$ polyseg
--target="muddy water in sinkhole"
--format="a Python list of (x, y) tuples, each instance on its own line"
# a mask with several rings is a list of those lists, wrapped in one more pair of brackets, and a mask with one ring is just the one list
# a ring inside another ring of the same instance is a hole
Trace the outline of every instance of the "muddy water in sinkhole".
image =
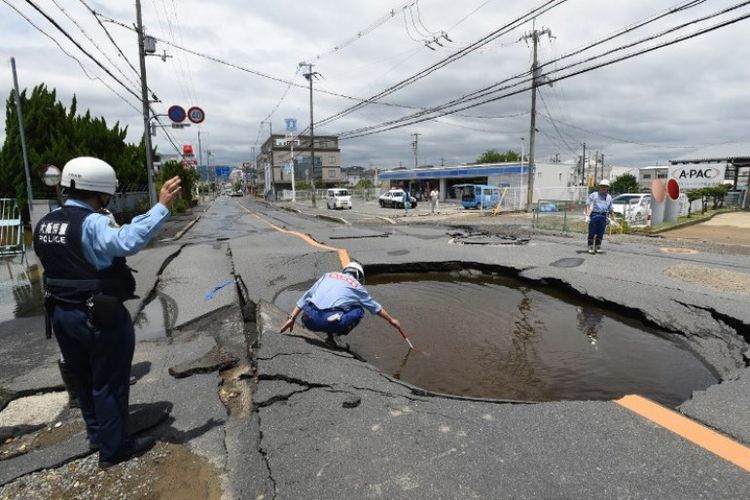
[[(339, 340), (339, 344), (348, 344), (351, 350), (390, 375), (430, 391), (478, 397), (538, 401), (561, 400), (611, 399), (627, 394), (640, 394), (665, 404), (674, 406), (689, 398), (692, 391), (704, 389), (717, 382), (716, 378), (676, 336), (660, 332), (549, 287), (532, 288), (512, 278), (463, 271), (439, 273), (405, 273), (368, 276), (366, 286), (372, 296), (400, 321), (417, 349), (412, 352), (396, 331), (380, 318), (368, 315), (351, 334)], [(290, 311), (297, 299), (312, 283), (304, 283), (282, 291), (275, 300), (278, 306)]]

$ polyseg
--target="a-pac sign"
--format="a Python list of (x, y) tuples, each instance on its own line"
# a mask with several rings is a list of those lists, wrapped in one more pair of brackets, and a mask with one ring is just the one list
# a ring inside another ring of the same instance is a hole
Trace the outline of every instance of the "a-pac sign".
[(703, 163), (699, 164), (691, 164), (671, 166), (669, 170), (669, 177), (673, 177), (678, 181), (679, 185), (682, 190), (699, 188), (719, 185), (724, 181), (725, 177), (726, 163)]

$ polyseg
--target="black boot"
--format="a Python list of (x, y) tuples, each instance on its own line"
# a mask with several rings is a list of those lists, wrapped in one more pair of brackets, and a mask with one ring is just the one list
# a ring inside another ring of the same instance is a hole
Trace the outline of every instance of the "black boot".
[(77, 395), (78, 395), (78, 387), (72, 374), (63, 359), (58, 360), (58, 364), (62, 380), (69, 397), (69, 407), (74, 408), (80, 408)]

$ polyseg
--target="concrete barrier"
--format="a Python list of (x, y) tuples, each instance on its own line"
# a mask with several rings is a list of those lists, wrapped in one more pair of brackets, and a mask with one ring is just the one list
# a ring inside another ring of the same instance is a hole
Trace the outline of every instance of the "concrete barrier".
[(664, 220), (666, 190), (663, 182), (657, 178), (652, 181), (651, 190), (652, 195), (651, 198), (651, 223), (652, 227), (661, 224)]
[(680, 206), (681, 206), (679, 198), (680, 194), (680, 188), (677, 179), (673, 178), (668, 178), (666, 185), (666, 193), (664, 205), (664, 211), (663, 222), (675, 222), (680, 214)]

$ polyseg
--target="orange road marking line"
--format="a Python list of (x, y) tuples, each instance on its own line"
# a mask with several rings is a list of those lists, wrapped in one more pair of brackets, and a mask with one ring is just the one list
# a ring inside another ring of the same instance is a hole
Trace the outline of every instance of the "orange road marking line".
[(718, 456), (734, 464), (750, 473), (750, 449), (723, 435), (657, 403), (637, 395), (628, 395), (614, 402), (676, 434), (692, 442)]
[(340, 248), (324, 245), (316, 241), (306, 234), (295, 231), (288, 230), (275, 225), (265, 219), (257, 214), (252, 212), (246, 207), (238, 203), (239, 206), (258, 219), (276, 230), (280, 232), (296, 236), (312, 246), (325, 250), (336, 252), (340, 261), (342, 267), (346, 266), (351, 261), (348, 252), (345, 248)]

